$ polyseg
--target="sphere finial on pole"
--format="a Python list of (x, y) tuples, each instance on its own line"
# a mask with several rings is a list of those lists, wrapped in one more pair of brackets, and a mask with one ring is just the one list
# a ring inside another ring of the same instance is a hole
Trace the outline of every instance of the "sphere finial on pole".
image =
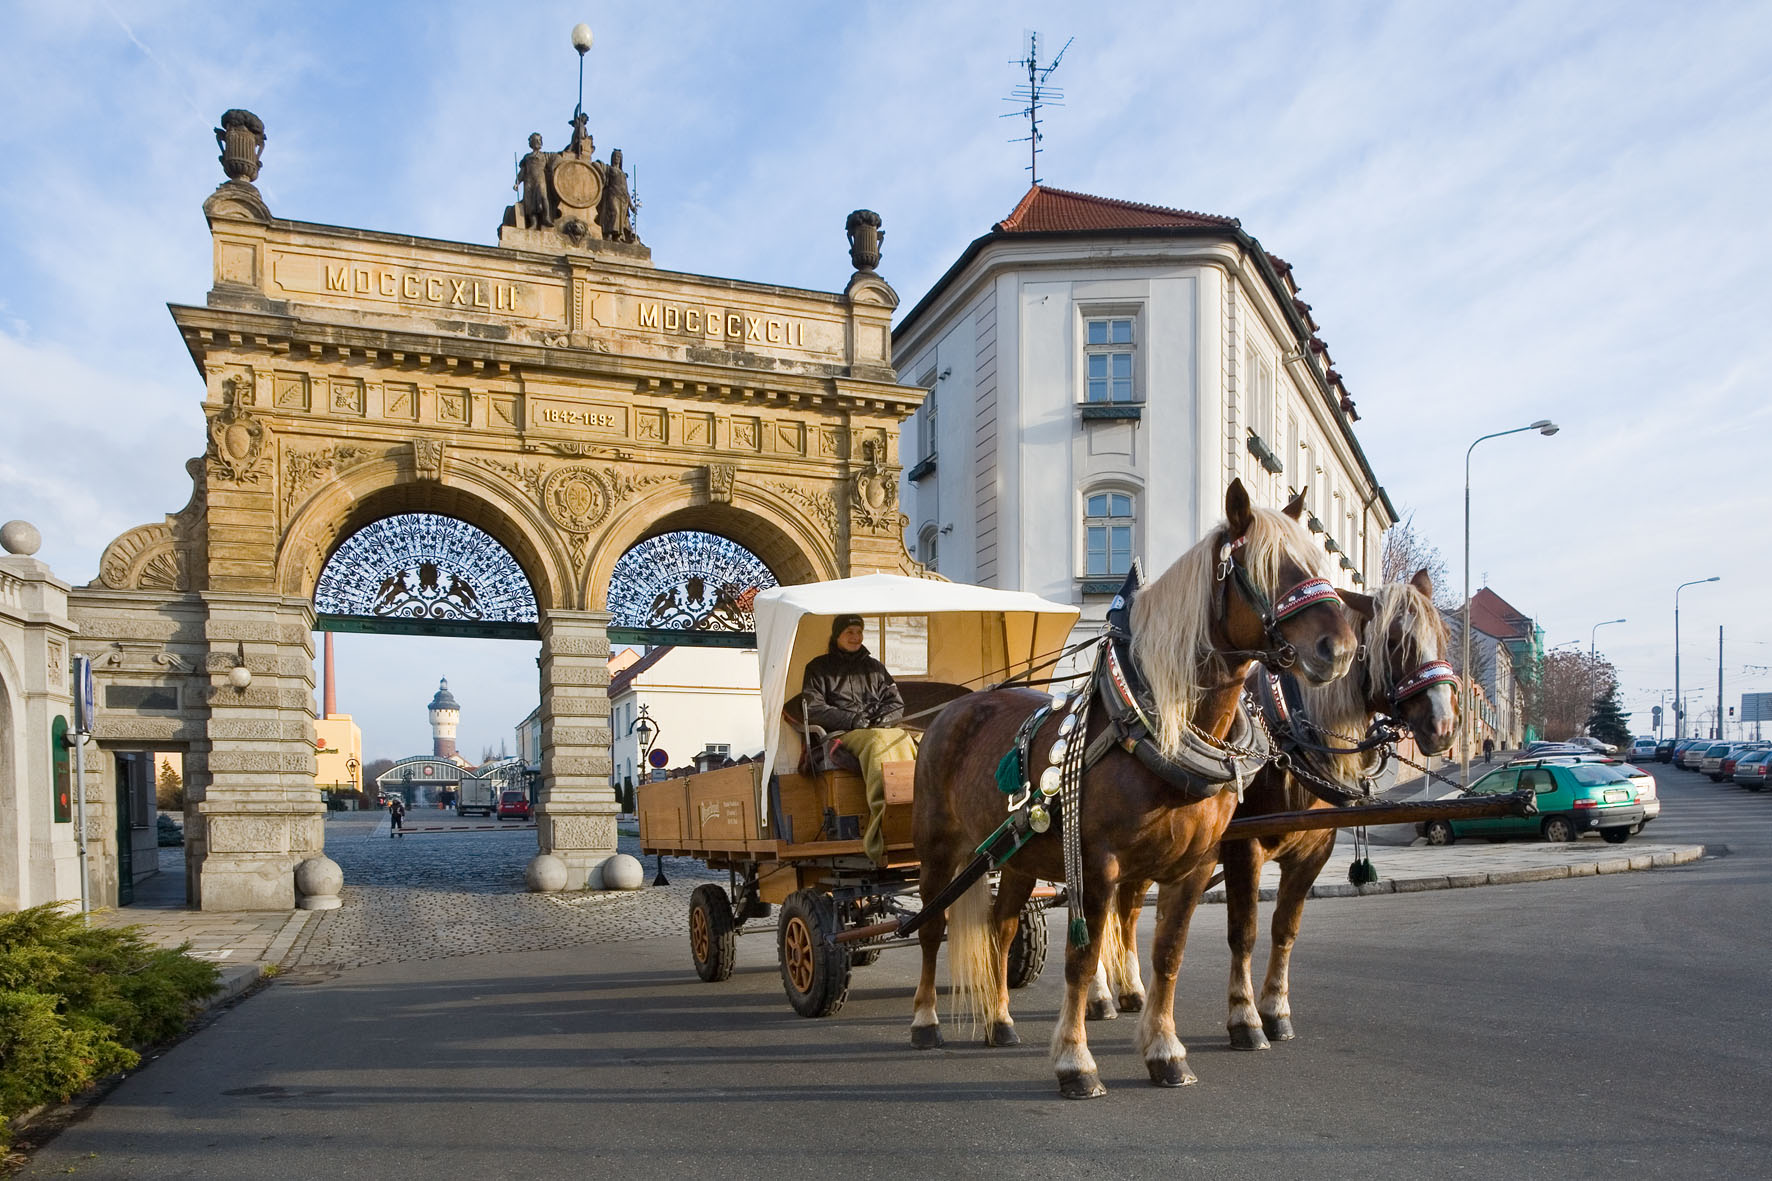
[(582, 22), (575, 25), (571, 32), (571, 43), (581, 57), (593, 46), (593, 36), (591, 28), (588, 24)]

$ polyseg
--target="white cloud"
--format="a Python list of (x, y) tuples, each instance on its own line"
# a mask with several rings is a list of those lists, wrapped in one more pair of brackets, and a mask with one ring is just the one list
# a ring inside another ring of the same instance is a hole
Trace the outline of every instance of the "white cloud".
[[(1762, 214), (1772, 163), (1760, 148), (1772, 111), (1772, 15), (1760, 5), (1548, 4), (1323, 6), (1121, 4), (1106, 21), (1051, 2), (1029, 5), (655, 5), (597, 16), (585, 100), (601, 148), (622, 146), (645, 204), (639, 223), (660, 267), (830, 289), (847, 280), (842, 218), (864, 204), (886, 217), (885, 275), (910, 304), (1021, 195), (1027, 179), (1018, 121), (1004, 118), (1023, 27), (1039, 28), (1048, 53), (1078, 35), (1057, 76), (1067, 104), (1048, 113), (1042, 174), (1058, 186), (1233, 215), (1296, 270), (1364, 417), (1358, 429), (1380, 479), (1461, 571), (1463, 451), (1477, 435), (1552, 416), (1564, 433), (1485, 442), (1473, 458), (1473, 571), (1562, 639), (1582, 638), (1599, 618), (1631, 618), (1601, 633), (1638, 701), (1671, 683), (1671, 587), (1716, 572), (1726, 581), (1686, 596), (1688, 641), (1723, 621), (1748, 652), (1772, 641), (1758, 609), (1767, 496), (1747, 474), (1766, 422), (1769, 232)], [(210, 127), (225, 106), (252, 107), (270, 128), (261, 189), (280, 216), (490, 243), (527, 132), (564, 142), (577, 74), (565, 33), (583, 12), (560, 2), (500, 10), (466, 3), (270, 9), (42, 3), (0, 12), (0, 93), (7, 105), (0, 212), (14, 231), (0, 238), (0, 515), (37, 519), (58, 569), (83, 581), (110, 535), (184, 504), (183, 460), (201, 447), (200, 387), (162, 305), (202, 301), (210, 256), (199, 203), (220, 178)]]

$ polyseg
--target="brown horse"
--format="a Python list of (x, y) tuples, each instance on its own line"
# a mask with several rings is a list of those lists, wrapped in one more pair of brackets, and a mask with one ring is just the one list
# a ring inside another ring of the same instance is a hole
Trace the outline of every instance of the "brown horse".
[[(1408, 581), (1385, 585), (1373, 596), (1342, 594), (1360, 617), (1364, 657), (1347, 677), (1330, 685), (1301, 691), (1305, 713), (1327, 739), (1324, 745), (1346, 750), (1382, 715), (1406, 723), (1424, 754), (1446, 751), (1456, 734), (1458, 716), (1450, 666), (1446, 664), (1447, 632), (1433, 603), (1433, 585), (1425, 569)], [(1231, 961), (1228, 1028), (1233, 1049), (1262, 1050), (1295, 1036), (1289, 1005), (1289, 965), (1307, 894), (1334, 849), (1337, 830), (1327, 829), (1221, 843)], [(1261, 772), (1235, 813), (1236, 818), (1335, 806), (1311, 791), (1299, 775), (1272, 764)], [(1257, 938), (1257, 904), (1262, 866), (1270, 860), (1280, 863), (1281, 876), (1271, 927), (1271, 949), (1259, 1003), (1252, 995), (1251, 961)], [(1319, 754), (1304, 769), (1356, 795), (1361, 777), (1372, 770), (1368, 754)]]
[[(1155, 700), (1152, 740), (1171, 759), (1198, 738), (1228, 757), (1223, 741), (1238, 720), (1243, 679), (1256, 656), (1293, 661), (1296, 673), (1311, 683), (1331, 682), (1346, 672), (1358, 643), (1346, 611), (1332, 594), (1288, 614), (1268, 605), (1319, 584), (1327, 570), (1323, 552), (1293, 517), (1253, 507), (1239, 481), (1226, 492), (1226, 521), (1141, 592), (1131, 607), (1131, 652)], [(1085, 944), (1066, 940), (1066, 995), (1052, 1036), (1051, 1057), (1063, 1096), (1084, 1099), (1106, 1093), (1084, 1036), (1084, 1006), (1115, 886), (1123, 879), (1159, 882), (1154, 998), (1137, 1039), (1153, 1084), (1177, 1087), (1195, 1081), (1173, 1023), (1173, 995), (1191, 915), (1214, 866), (1218, 842), (1237, 802), (1232, 783), (1201, 799), (1172, 785), (1119, 745), (1113, 745), (1082, 777), (1080, 817), (1064, 817), (1060, 824), (1078, 823)], [(950, 706), (925, 733), (915, 772), (914, 830), (924, 900), (934, 898), (1005, 819), (1005, 801), (994, 772), (1021, 726), (1049, 698), (1024, 689), (973, 693)], [(986, 1045), (1019, 1044), (1008, 1008), (1007, 957), (1021, 910), (1038, 879), (1064, 880), (1063, 845), (1056, 828), (1035, 836), (1003, 865), (994, 907), (983, 879), (919, 932), (924, 956), (912, 1022), (913, 1047), (941, 1046), (934, 971), (945, 925), (952, 927), (948, 960), (956, 997), (984, 1027)], [(1053, 715), (1033, 735), (1030, 776), (1038, 780), (1060, 726)], [(1109, 722), (1096, 710), (1081, 741), (1092, 741)]]

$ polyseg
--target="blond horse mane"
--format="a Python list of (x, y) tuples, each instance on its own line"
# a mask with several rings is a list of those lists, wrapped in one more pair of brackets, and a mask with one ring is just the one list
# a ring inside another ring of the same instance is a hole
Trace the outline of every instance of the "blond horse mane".
[[(1443, 658), (1449, 647), (1449, 635), (1439, 612), (1429, 598), (1405, 580), (1384, 585), (1373, 594), (1374, 616), (1365, 626), (1361, 634), (1365, 677), (1357, 676), (1355, 671), (1324, 686), (1301, 686), (1305, 707), (1312, 720), (1338, 737), (1358, 739), (1363, 737), (1371, 715), (1367, 696), (1387, 699), (1395, 687), (1395, 678), (1389, 666), (1387, 638), (1393, 625), (1400, 622), (1405, 640), (1413, 640), (1417, 650), (1430, 660)], [(1368, 755), (1327, 755), (1340, 779), (1351, 784), (1362, 774)]]
[[(1132, 650), (1156, 702), (1158, 732), (1153, 736), (1164, 755), (1174, 758), (1182, 749), (1189, 724), (1205, 694), (1206, 663), (1213, 651), (1210, 633), (1216, 608), (1215, 562), (1227, 526), (1219, 525), (1140, 592), (1131, 609)], [(1329, 578), (1328, 557), (1303, 526), (1278, 511), (1255, 507), (1240, 558), (1252, 581), (1272, 598), (1290, 588), (1277, 585), (1282, 564), (1288, 558), (1311, 577)]]

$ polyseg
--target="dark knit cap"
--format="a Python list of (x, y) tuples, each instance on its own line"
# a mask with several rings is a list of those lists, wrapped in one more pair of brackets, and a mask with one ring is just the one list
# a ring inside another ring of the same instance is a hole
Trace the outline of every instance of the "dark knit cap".
[(844, 614), (836, 617), (833, 621), (831, 632), (831, 639), (834, 640), (851, 626), (865, 626), (862, 616), (854, 614)]

